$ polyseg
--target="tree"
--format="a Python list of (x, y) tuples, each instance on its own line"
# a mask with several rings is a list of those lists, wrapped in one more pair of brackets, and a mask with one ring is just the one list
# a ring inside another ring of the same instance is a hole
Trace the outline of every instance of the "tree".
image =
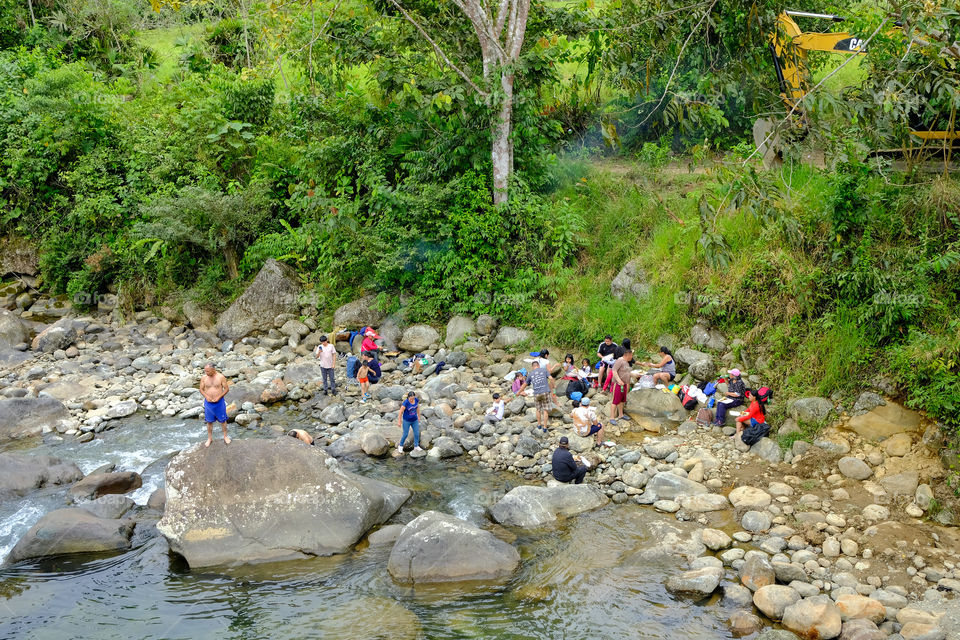
[(491, 156), (495, 205), (508, 202), (508, 184), (514, 168), (513, 119), (515, 68), (519, 60), (525, 37), (531, 0), (453, 0), (455, 4), (470, 22), (480, 47), (482, 67), (482, 83), (478, 85), (467, 72), (451, 60), (420, 22), (397, 0), (389, 0), (415, 28), (428, 43), (445, 65), (454, 70), (496, 113), (492, 126)]

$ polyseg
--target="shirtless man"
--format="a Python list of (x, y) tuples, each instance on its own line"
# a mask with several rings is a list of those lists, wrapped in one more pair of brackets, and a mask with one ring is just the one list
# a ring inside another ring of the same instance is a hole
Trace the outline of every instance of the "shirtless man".
[(306, 431), (301, 429), (291, 429), (287, 434), (288, 436), (296, 438), (308, 445), (315, 445), (315, 441), (313, 437)]
[(204, 398), (204, 414), (208, 435), (208, 439), (204, 446), (208, 447), (212, 443), (214, 422), (220, 422), (222, 429), (224, 442), (228, 445), (231, 441), (227, 433), (227, 415), (224, 397), (228, 392), (229, 384), (225, 377), (217, 371), (212, 363), (207, 363), (204, 368), (204, 374), (200, 379), (199, 389)]

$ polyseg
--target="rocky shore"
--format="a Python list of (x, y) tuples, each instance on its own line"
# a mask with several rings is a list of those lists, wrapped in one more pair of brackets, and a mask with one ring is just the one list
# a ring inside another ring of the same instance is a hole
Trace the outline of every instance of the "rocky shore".
[[(326, 484), (328, 468), (354, 497), (350, 519), (323, 543), (283, 540), (249, 552), (255, 560), (342, 552), (389, 518), (406, 498), (389, 486), (373, 489), (337, 470), (337, 457), (397, 455), (399, 405), (408, 390), (416, 390), (423, 401), (422, 451), (404, 454), (430, 461), (461, 456), (487, 469), (513, 472), (527, 481), (490, 508), (491, 518), (504, 527), (537, 528), (609, 503), (645, 506), (694, 525), (689, 534), (665, 536), (644, 558), (674, 558), (681, 568), (665, 585), (677, 597), (705, 600), (717, 593), (736, 610), (727, 623), (736, 635), (759, 633), (761, 638), (928, 639), (958, 638), (956, 595), (960, 590), (960, 533), (940, 454), (943, 443), (937, 426), (874, 391), (863, 392), (854, 407), (844, 408), (827, 398), (807, 398), (771, 408), (781, 435), (799, 433), (803, 424), (830, 423), (809, 442), (796, 438), (786, 450), (769, 437), (748, 448), (731, 435), (734, 428), (697, 425), (675, 396), (655, 389), (634, 389), (626, 405), (630, 418), (609, 434), (616, 446), (601, 449), (572, 432), (568, 403), (553, 410), (549, 437), (536, 433), (532, 397), (508, 397), (504, 421), (490, 425), (482, 420), (494, 392), (509, 391), (503, 375), (526, 365), (529, 334), (488, 317), (451, 319), (444, 331), (382, 316), (364, 299), (338, 309), (332, 326), (321, 326), (314, 310), (298, 305), (296, 284), (282, 265), (268, 264), (247, 291), (217, 322), (197, 309), (143, 311), (126, 321), (114, 313), (79, 315), (56, 301), (38, 300), (26, 309), (0, 312), (0, 360), (3, 364), (0, 440), (92, 441), (133, 413), (197, 420), (198, 443), (202, 436), (201, 399), (196, 387), (203, 364), (212, 360), (233, 385), (227, 399), (232, 428), (267, 437), (281, 435), (292, 421), (312, 432), (323, 452), (288, 439), (294, 456), (316, 456), (322, 468), (308, 479), (292, 472), (288, 483)], [(120, 550), (130, 547), (132, 501), (120, 496), (139, 486), (137, 474), (99, 470), (84, 477), (70, 462), (15, 452), (1, 455), (0, 499), (12, 499), (49, 484), (70, 484), (78, 505), (48, 514), (37, 526), (79, 532), (61, 548), (43, 547), (40, 533), (31, 529), (7, 561), (66, 552)], [(397, 581), (500, 578), (517, 568), (516, 550), (498, 537), (430, 511), (403, 527), (391, 525), (373, 531), (369, 543), (396, 544), (388, 569)], [(311, 353), (321, 334), (371, 324), (403, 354), (383, 362), (384, 379), (372, 387), (373, 400), (362, 404), (356, 385), (348, 385), (339, 359), (337, 397), (320, 394), (320, 371)], [(201, 471), (196, 447), (183, 452), (167, 470), (167, 492), (175, 485), (177, 494), (151, 497), (154, 522), (167, 503), (160, 529), (174, 549), (200, 566), (225, 560), (211, 555), (211, 546), (189, 549), (176, 543), (197, 523), (177, 518), (176, 504), (185, 505), (189, 475)], [(685, 341), (668, 336), (683, 374), (690, 380), (712, 379), (722, 367), (738, 365), (721, 334), (699, 324)], [(464, 549), (480, 540), (482, 563), (466, 553), (434, 576), (414, 561), (427, 537), (444, 530), (453, 549)], [(550, 478), (550, 456), (560, 435), (569, 436), (572, 450), (591, 465), (585, 486), (558, 486)], [(420, 351), (445, 364), (442, 373), (401, 371), (403, 358)], [(610, 395), (591, 389), (594, 405), (606, 412)], [(256, 499), (282, 494), (288, 485), (278, 481)], [(278, 466), (289, 454), (274, 451)], [(230, 448), (215, 442), (218, 457)], [(298, 471), (311, 465), (289, 462)]]

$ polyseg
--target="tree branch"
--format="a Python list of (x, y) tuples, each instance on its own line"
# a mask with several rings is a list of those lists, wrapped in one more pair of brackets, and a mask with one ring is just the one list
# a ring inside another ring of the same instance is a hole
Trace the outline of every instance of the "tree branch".
[(424, 37), (431, 46), (437, 55), (443, 60), (445, 64), (453, 70), (479, 95), (486, 98), (489, 94), (479, 88), (467, 74), (459, 67), (453, 63), (426, 31), (406, 10), (397, 0), (389, 0), (403, 15), (408, 22), (415, 27), (420, 34)]

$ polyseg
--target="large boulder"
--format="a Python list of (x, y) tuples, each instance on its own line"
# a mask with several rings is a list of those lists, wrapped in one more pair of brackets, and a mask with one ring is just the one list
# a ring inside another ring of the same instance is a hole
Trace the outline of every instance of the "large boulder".
[(630, 298), (640, 299), (649, 295), (651, 291), (651, 287), (640, 264), (641, 260), (638, 258), (627, 262), (611, 282), (611, 296), (620, 301)]
[(682, 496), (687, 496), (708, 493), (708, 489), (704, 485), (672, 473), (661, 471), (652, 477), (646, 485), (643, 497), (652, 501), (659, 500), (673, 500)]
[(664, 393), (663, 390), (635, 388), (628, 393), (627, 404), (630, 413), (646, 417), (667, 418), (683, 411), (683, 406), (679, 397), (672, 393)]
[(84, 509), (76, 508), (67, 508), (53, 511), (46, 514), (21, 538), (11, 551), (6, 560), (8, 564), (25, 560), (66, 554), (79, 553), (121, 551), (130, 548), (130, 539), (134, 526), (134, 521), (100, 518)]
[(707, 362), (713, 367), (713, 358), (710, 354), (684, 347), (673, 351), (673, 356), (678, 367), (684, 369), (688, 369), (696, 363), (703, 362)]
[(906, 409), (892, 401), (876, 407), (870, 411), (850, 419), (847, 426), (863, 438), (873, 441), (882, 440), (898, 434), (917, 431), (920, 425), (921, 417), (917, 412)]
[(855, 457), (849, 456), (841, 458), (838, 462), (838, 466), (840, 473), (849, 478), (856, 480), (865, 480), (873, 474), (873, 471), (867, 463)]
[(26, 330), (18, 316), (6, 310), (0, 310), (0, 350), (8, 349), (27, 341), (27, 334)]
[(490, 515), (499, 523), (507, 526), (536, 527), (557, 521), (557, 515), (570, 516), (603, 506), (609, 501), (604, 492), (595, 485), (580, 484), (582, 485), (561, 485), (552, 487), (522, 486), (514, 488), (490, 508)]
[(0, 240), (0, 277), (12, 274), (35, 276), (38, 272), (39, 259), (37, 244), (23, 237), (11, 236)]
[(446, 329), (445, 343), (447, 347), (454, 347), (465, 341), (469, 337), (477, 333), (477, 326), (471, 318), (463, 316), (453, 316), (448, 322)]
[(124, 494), (142, 487), (142, 478), (138, 473), (130, 471), (123, 472), (93, 473), (79, 481), (70, 488), (69, 493), (75, 500), (94, 500), (104, 495), (119, 494)]
[(219, 318), (216, 325), (216, 332), (220, 339), (237, 341), (256, 331), (266, 331), (273, 328), (274, 317), (286, 313), (299, 313), (299, 302), (300, 284), (294, 269), (288, 265), (269, 259), (247, 288)]
[(775, 620), (780, 620), (786, 608), (801, 599), (800, 594), (791, 587), (783, 585), (772, 584), (768, 584), (757, 588), (753, 596), (753, 602), (760, 611), (769, 618)]
[(403, 529), (390, 554), (387, 567), (390, 574), (400, 582), (424, 583), (475, 580), (487, 580), (504, 578), (512, 574), (519, 564), (520, 558), (516, 549), (487, 531), (482, 530), (467, 522), (443, 513), (428, 511), (415, 518)]
[(65, 484), (79, 480), (84, 476), (81, 470), (72, 462), (49, 456), (32, 456), (12, 454), (0, 454), (0, 501), (25, 495), (31, 491), (49, 485)]
[(70, 414), (64, 405), (56, 399), (48, 397), (18, 398), (0, 399), (0, 440), (15, 439), (39, 435), (45, 428), (55, 430), (70, 422)]
[(720, 567), (705, 567), (700, 569), (685, 572), (672, 576), (667, 580), (666, 589), (673, 594), (689, 596), (699, 599), (707, 597), (715, 591), (724, 575), (724, 569)]
[(822, 423), (827, 419), (834, 409), (833, 403), (828, 399), (820, 397), (807, 397), (797, 399), (792, 402), (789, 407), (789, 411), (792, 418), (798, 422), (803, 423)]
[(786, 607), (783, 614), (782, 624), (787, 629), (808, 640), (829, 640), (840, 635), (842, 626), (841, 612), (828, 596), (814, 596), (796, 602)]
[(434, 328), (428, 325), (420, 324), (408, 327), (404, 332), (399, 345), (400, 349), (415, 353), (426, 350), (433, 344), (440, 342), (440, 335)]
[(59, 349), (66, 349), (77, 340), (78, 335), (71, 318), (62, 318), (48, 327), (35, 336), (31, 344), (31, 348), (35, 351), (39, 351), (45, 353), (52, 353)]
[(483, 336), (489, 335), (495, 331), (499, 323), (497, 318), (488, 314), (481, 314), (476, 321), (476, 328), (478, 333)]
[(373, 526), (389, 518), (409, 496), (409, 491), (341, 471), (338, 464), (318, 447), (312, 447), (290, 438), (236, 440), (229, 445), (216, 442), (206, 449), (201, 443), (183, 451), (172, 460), (166, 471), (166, 506), (157, 528), (169, 541), (171, 549), (185, 558), (191, 567), (225, 564), (238, 564), (344, 553)]
[(490, 344), (490, 349), (504, 349), (518, 345), (527, 342), (531, 339), (531, 334), (527, 330), (509, 326), (503, 326), (497, 332)]
[(334, 311), (334, 326), (339, 327), (345, 327), (351, 329), (358, 329), (364, 326), (377, 326), (384, 320), (384, 314), (376, 308), (376, 296), (368, 295), (343, 305)]

